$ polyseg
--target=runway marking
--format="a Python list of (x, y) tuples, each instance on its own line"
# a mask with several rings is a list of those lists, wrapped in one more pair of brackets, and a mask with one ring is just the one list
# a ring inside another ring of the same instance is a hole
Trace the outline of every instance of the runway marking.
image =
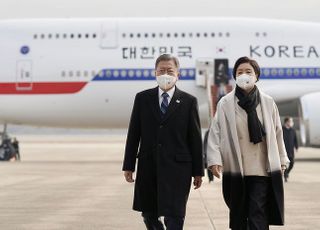
[(198, 193), (199, 191), (200, 198), (204, 208), (211, 224), (211, 226), (213, 230), (217, 230), (214, 224), (213, 220), (210, 215), (209, 212), (209, 211), (207, 207), (201, 192), (199, 189)]

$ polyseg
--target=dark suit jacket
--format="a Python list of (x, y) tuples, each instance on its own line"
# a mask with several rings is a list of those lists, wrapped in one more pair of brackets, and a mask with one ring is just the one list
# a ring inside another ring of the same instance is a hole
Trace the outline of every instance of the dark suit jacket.
[(158, 87), (138, 93), (136, 96), (128, 131), (124, 160), (123, 165), (123, 170), (135, 171), (136, 158), (138, 158), (133, 209), (138, 211), (149, 212), (155, 212), (162, 216), (185, 216), (186, 205), (190, 189), (192, 176), (203, 176), (202, 147), (201, 133), (197, 102), (196, 98), (176, 88), (173, 96), (171, 100), (166, 114), (162, 116), (159, 105), (158, 91)]
[(289, 129), (284, 126), (283, 127), (283, 136), (286, 149), (288, 157), (290, 160), (290, 161), (294, 160), (294, 148), (297, 149), (298, 149), (298, 144), (295, 130), (293, 128), (289, 128)]

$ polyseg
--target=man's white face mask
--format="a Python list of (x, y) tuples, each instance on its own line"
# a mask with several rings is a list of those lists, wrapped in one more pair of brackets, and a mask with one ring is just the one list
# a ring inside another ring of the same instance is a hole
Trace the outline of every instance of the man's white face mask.
[(173, 87), (177, 81), (177, 77), (176, 77), (169, 75), (165, 74), (163, 75), (157, 76), (156, 79), (158, 84), (161, 89), (165, 91)]
[(252, 89), (254, 87), (256, 80), (255, 76), (250, 75), (246, 74), (242, 74), (236, 77), (236, 84), (241, 88), (244, 90)]

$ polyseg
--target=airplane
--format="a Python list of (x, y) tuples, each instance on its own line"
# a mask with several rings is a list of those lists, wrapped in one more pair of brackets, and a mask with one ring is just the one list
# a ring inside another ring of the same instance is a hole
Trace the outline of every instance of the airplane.
[(307, 146), (320, 146), (320, 107), (318, 101), (320, 94), (320, 23), (248, 18), (111, 18), (75, 19), (32, 19), (0, 20), (0, 124), (21, 124), (54, 127), (99, 128), (127, 128), (135, 94), (145, 89), (156, 87), (154, 68), (155, 59), (162, 53), (171, 53), (179, 58), (181, 66), (178, 87), (196, 96), (198, 100), (202, 128), (207, 127), (218, 99), (233, 88), (235, 84), (231, 73), (234, 62), (241, 56), (247, 56), (256, 60), (261, 68), (261, 75), (258, 84), (260, 89), (273, 97), (278, 105), (281, 116), (291, 115), (295, 119), (300, 135), (301, 142)]

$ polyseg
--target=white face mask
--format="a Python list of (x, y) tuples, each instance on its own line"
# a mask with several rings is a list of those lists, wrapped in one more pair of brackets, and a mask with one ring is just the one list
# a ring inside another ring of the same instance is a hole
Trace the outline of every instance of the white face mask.
[(177, 80), (177, 77), (172, 76), (170, 75), (165, 74), (163, 75), (157, 76), (156, 79), (159, 86), (162, 90), (167, 90), (173, 87), (175, 84)]
[(244, 90), (247, 90), (253, 88), (255, 84), (256, 80), (256, 78), (254, 76), (246, 74), (242, 74), (237, 77), (236, 78), (236, 84), (241, 88)]

